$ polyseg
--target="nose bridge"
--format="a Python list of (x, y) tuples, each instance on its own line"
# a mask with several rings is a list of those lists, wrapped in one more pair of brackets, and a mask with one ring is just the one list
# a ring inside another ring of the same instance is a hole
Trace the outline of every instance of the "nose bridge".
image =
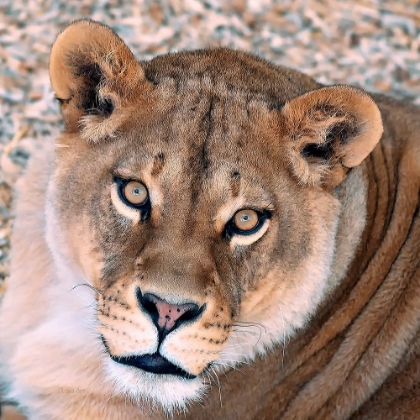
[(150, 248), (141, 256), (144, 282), (147, 286), (147, 290), (159, 296), (165, 297), (172, 296), (175, 302), (183, 302), (185, 296), (196, 299), (198, 303), (202, 302), (203, 293), (209, 276), (207, 267), (209, 257), (205, 251), (205, 247), (203, 243), (191, 243), (191, 241), (170, 241), (166, 236), (166, 240), (162, 240), (152, 248)]

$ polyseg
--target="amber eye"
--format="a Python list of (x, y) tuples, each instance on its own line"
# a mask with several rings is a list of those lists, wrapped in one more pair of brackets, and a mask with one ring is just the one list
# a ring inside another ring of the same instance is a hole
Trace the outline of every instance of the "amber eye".
[(237, 212), (234, 216), (233, 221), (236, 228), (241, 231), (246, 232), (252, 231), (259, 223), (259, 217), (258, 213), (254, 210), (249, 209), (245, 209)]
[(131, 204), (136, 206), (146, 202), (148, 198), (148, 192), (146, 187), (141, 183), (137, 181), (128, 181), (123, 188), (123, 194), (125, 199)]
[(272, 214), (272, 210), (264, 210), (260, 211), (251, 209), (243, 209), (236, 212), (233, 217), (229, 220), (224, 229), (223, 235), (229, 242), (233, 236), (246, 236), (251, 237), (262, 229), (263, 229), (262, 234), (268, 229), (263, 230), (264, 226), (269, 227), (266, 223), (268, 219), (271, 219)]

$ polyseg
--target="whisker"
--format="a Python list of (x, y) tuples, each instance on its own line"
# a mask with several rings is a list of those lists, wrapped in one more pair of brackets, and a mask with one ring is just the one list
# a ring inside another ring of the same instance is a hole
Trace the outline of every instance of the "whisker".
[(212, 382), (210, 374), (206, 371), (207, 372), (204, 372), (206, 376), (207, 381), (208, 379), (208, 384), (210, 385), (210, 389), (212, 389)]
[(279, 304), (280, 314), (282, 319), (283, 327), (283, 336), (282, 355), (282, 370), (284, 367), (285, 352), (286, 338), (286, 331), (285, 322), (281, 306)]
[(217, 383), (216, 383), (218, 387), (219, 395), (220, 406), (221, 408), (223, 407), (222, 403), (221, 388), (220, 382), (218, 377), (217, 373), (214, 368), (210, 366), (210, 368), (214, 374), (217, 381)]
[(88, 305), (83, 307), (79, 309), (79, 311), (89, 308), (93, 307), (92, 305), (96, 304), (97, 302), (95, 299), (93, 302)]
[[(251, 323), (245, 322), (247, 323), (241, 323), (245, 325), (240, 325), (240, 323), (234, 323), (233, 326), (238, 326), (242, 328), (252, 327), (257, 328), (258, 328), (259, 334), (259, 335), (258, 339), (254, 346), (257, 346), (263, 334), (262, 335), (262, 331), (263, 329), (265, 334), (266, 333), (266, 329), (263, 325), (256, 323)], [(245, 332), (243, 331), (238, 331), (241, 332)], [(250, 333), (249, 331), (248, 333)]]
[(229, 344), (224, 348), (228, 349), (227, 348), (231, 349), (240, 348), (246, 346), (247, 346), (250, 344), (246, 342), (241, 342), (243, 343)]
[(122, 391), (119, 391), (121, 392), (116, 392), (112, 394), (110, 398), (109, 398), (102, 402), (104, 403), (99, 404), (99, 407), (101, 407), (107, 403), (107, 402), (116, 397), (123, 395), (126, 392)]
[(224, 365), (220, 363), (216, 363), (215, 365), (221, 368), (224, 368), (226, 366), (233, 370), (240, 372), (240, 373), (244, 374), (244, 372), (240, 370), (240, 369), (233, 365), (226, 363)]
[(246, 334), (252, 336), (259, 336), (261, 335), (255, 332), (249, 331), (238, 330), (234, 329), (233, 332), (238, 333)]
[(236, 364), (237, 363), (246, 365), (250, 365), (251, 363), (246, 361), (235, 359), (226, 359), (224, 358), (220, 360), (220, 363), (222, 363), (226, 361), (231, 362)]
[(221, 356), (239, 356), (247, 358), (248, 356), (248, 355), (240, 353), (236, 353), (235, 351), (235, 354), (225, 352), (221, 352)]
[(233, 326), (248, 327), (256, 327), (260, 329), (266, 330), (266, 329), (262, 324), (258, 323), (242, 321), (241, 323), (240, 321), (232, 324)]
[(97, 293), (101, 295), (103, 295), (104, 294), (92, 285), (88, 283), (81, 283), (76, 285), (70, 290), (72, 291), (78, 287), (83, 286), (89, 287), (91, 289)]

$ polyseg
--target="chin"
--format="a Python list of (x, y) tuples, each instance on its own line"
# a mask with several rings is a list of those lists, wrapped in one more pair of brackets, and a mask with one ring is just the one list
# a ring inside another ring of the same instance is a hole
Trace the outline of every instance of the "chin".
[(168, 414), (173, 414), (177, 412), (186, 412), (189, 405), (194, 402), (200, 402), (210, 383), (201, 375), (191, 379), (183, 378), (177, 375), (165, 374), (156, 374), (147, 372), (137, 368), (120, 364), (109, 358), (104, 365), (108, 376), (114, 383), (115, 391), (115, 395), (121, 395), (130, 400), (141, 407), (149, 406), (151, 410), (160, 410), (164, 411)]

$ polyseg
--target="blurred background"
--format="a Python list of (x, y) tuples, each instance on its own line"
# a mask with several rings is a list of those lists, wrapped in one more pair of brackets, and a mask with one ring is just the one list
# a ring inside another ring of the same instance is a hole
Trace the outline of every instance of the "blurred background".
[(109, 25), (120, 35), (139, 59), (148, 59), (158, 54), (214, 46), (225, 46), (255, 53), (276, 63), (299, 69), (324, 83), (345, 83), (359, 86), (371, 91), (392, 95), (420, 105), (420, 0), (208, 0), (113, 0), (109, 1), (75, 0), (0, 0), (0, 296), (6, 285), (8, 273), (8, 258), (11, 221), (10, 209), (12, 188), (32, 151), (43, 141), (52, 141), (61, 127), (61, 118), (49, 84), (48, 68), (49, 52), (57, 34), (73, 20), (88, 17)]

